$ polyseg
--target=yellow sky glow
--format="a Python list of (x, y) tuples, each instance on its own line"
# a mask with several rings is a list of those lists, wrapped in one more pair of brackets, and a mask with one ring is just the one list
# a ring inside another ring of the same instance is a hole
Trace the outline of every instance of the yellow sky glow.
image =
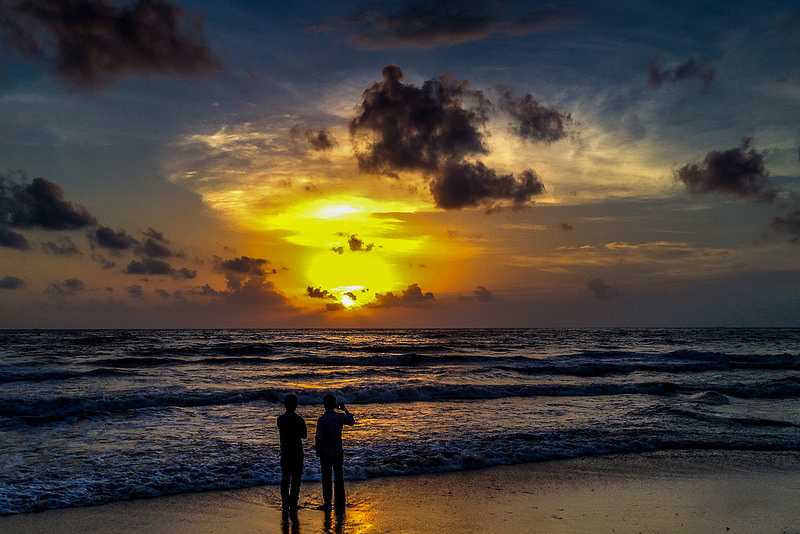
[[(345, 309), (357, 308), (375, 299), (375, 293), (395, 290), (412, 282), (406, 281), (397, 265), (407, 263), (406, 256), (422, 253), (430, 246), (431, 235), (404, 235), (403, 222), (397, 215), (412, 213), (426, 206), (408, 202), (368, 198), (354, 195), (337, 195), (293, 204), (279, 213), (266, 216), (261, 223), (269, 230), (281, 232), (285, 241), (303, 248), (307, 252), (301, 262), (306, 284), (329, 291)], [(355, 234), (362, 242), (365, 250), (352, 250), (348, 240)]]

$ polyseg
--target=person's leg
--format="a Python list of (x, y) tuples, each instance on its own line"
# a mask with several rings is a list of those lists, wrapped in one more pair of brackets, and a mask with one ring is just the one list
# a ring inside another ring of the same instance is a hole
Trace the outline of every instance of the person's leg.
[(299, 458), (293, 467), (291, 475), (290, 496), (290, 505), (296, 509), (298, 505), (301, 480), (303, 469), (303, 459)]
[(339, 458), (333, 465), (333, 469), (335, 478), (335, 504), (337, 508), (342, 508), (346, 505), (346, 500), (343, 475), (343, 459)]
[(324, 505), (330, 506), (332, 498), (332, 473), (333, 463), (324, 458), (320, 458), (322, 486), (323, 500)]
[(281, 492), (282, 506), (284, 509), (288, 509), (290, 504), (289, 493), (291, 471), (289, 466), (285, 459), (281, 459)]

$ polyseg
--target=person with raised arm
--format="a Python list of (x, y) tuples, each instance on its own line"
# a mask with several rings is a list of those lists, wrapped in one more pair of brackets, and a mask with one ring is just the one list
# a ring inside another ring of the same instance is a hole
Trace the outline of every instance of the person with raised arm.
[[(330, 510), (333, 491), (331, 478), (335, 478), (335, 505), (337, 509), (342, 509), (346, 503), (343, 475), (344, 452), (342, 442), (342, 430), (345, 425), (351, 426), (355, 424), (355, 420), (342, 401), (338, 403), (333, 395), (327, 394), (323, 399), (325, 413), (317, 420), (315, 442), (315, 449), (320, 462), (323, 499), (321, 509)], [(337, 406), (341, 412), (336, 411)]]

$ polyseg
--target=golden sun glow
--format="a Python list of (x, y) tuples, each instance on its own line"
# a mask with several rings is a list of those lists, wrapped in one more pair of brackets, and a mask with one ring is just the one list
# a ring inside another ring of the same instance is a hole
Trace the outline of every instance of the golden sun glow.
[(360, 211), (358, 208), (348, 204), (332, 204), (321, 207), (316, 213), (317, 218), (329, 219), (338, 218)]
[(407, 263), (410, 256), (423, 252), (429, 245), (430, 235), (404, 235), (402, 214), (413, 213), (427, 206), (400, 201), (375, 199), (351, 195), (338, 195), (294, 204), (278, 214), (265, 217), (264, 224), (272, 230), (282, 231), (285, 240), (306, 250), (303, 256), (305, 284), (328, 291), (344, 309), (356, 309), (373, 300), (375, 292), (384, 292), (397, 289), (411, 283), (403, 278), (398, 265)]
[[(330, 251), (319, 253), (311, 259), (307, 272), (308, 283), (316, 287), (320, 287), (329, 291), (347, 308), (359, 306), (373, 299), (375, 291), (382, 292), (402, 286), (403, 282), (393, 264), (385, 259), (379, 250), (374, 252), (364, 253), (346, 252), (340, 255)], [(346, 295), (351, 292), (355, 297)]]
[(296, 204), (277, 214), (266, 217), (264, 223), (269, 229), (287, 232), (286, 241), (301, 246), (327, 250), (342, 244), (344, 236), (356, 235), (367, 242), (377, 242), (388, 253), (406, 253), (418, 251), (425, 243), (425, 236), (410, 238), (401, 236), (403, 221), (392, 214), (413, 213), (426, 206), (422, 204), (413, 204), (408, 202), (381, 200), (355, 196), (336, 196)]

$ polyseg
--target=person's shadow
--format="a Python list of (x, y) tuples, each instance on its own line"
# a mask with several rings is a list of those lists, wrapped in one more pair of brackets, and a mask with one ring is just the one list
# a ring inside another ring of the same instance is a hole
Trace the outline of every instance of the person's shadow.
[(344, 508), (336, 508), (333, 514), (330, 509), (326, 510), (324, 513), (323, 528), (323, 532), (327, 534), (342, 534), (344, 531), (346, 513)]

